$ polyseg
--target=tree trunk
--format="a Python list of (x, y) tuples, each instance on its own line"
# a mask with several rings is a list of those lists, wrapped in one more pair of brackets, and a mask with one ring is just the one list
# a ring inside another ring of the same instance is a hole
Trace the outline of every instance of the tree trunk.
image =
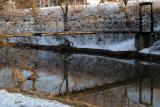
[(64, 18), (63, 16), (64, 20), (64, 31), (68, 31), (68, 0), (65, 5)]

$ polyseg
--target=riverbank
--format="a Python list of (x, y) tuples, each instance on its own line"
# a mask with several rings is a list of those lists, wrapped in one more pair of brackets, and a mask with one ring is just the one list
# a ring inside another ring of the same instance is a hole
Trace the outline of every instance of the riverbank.
[(48, 100), (37, 98), (32, 97), (27, 95), (24, 95), (16, 93), (10, 93), (3, 89), (1, 90), (0, 91), (0, 103), (1, 107), (72, 107), (67, 105), (66, 105), (53, 100)]

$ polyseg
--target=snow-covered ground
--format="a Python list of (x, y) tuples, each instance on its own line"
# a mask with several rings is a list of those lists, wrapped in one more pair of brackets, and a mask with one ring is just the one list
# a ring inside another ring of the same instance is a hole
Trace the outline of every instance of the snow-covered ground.
[(86, 42), (86, 45), (78, 45), (75, 47), (80, 48), (86, 48), (99, 49), (103, 49), (113, 51), (135, 51), (136, 49), (134, 45), (134, 39), (128, 39), (128, 40), (120, 42), (120, 43), (107, 44), (103, 45), (98, 45), (93, 43), (89, 43), (87, 44)]
[(71, 107), (67, 105), (65, 105), (56, 101), (50, 100), (45, 100), (37, 98), (35, 98), (27, 96), (21, 95), (23, 94), (10, 93), (5, 90), (0, 90), (0, 107)]
[(152, 46), (148, 48), (143, 49), (139, 52), (142, 53), (149, 54), (160, 55), (160, 41), (158, 41), (154, 43), (153, 46)]
[[(99, 0), (89, 0), (87, 1), (91, 4), (87, 5), (83, 5), (69, 6), (68, 20), (69, 24), (69, 31), (94, 31), (99, 30), (97, 31), (110, 30), (136, 30), (136, 26), (132, 25), (132, 26), (128, 28), (127, 24), (121, 23), (122, 21), (123, 22), (125, 18), (125, 14), (120, 4), (116, 2), (109, 2), (98, 4)], [(63, 14), (61, 9), (59, 6), (49, 7), (47, 7), (38, 9), (39, 15), (38, 17), (40, 22), (41, 23), (35, 24), (32, 16), (29, 9), (24, 10), (26, 14), (21, 19), (17, 18), (14, 19), (19, 21), (16, 22), (18, 23), (4, 22), (0, 22), (0, 32), (12, 32), (16, 33), (27, 32), (56, 32), (63, 31)], [(136, 49), (134, 45), (134, 39), (132, 38), (128, 38), (116, 36), (115, 37), (113, 33), (113, 37), (108, 38), (108, 35), (103, 35), (103, 37), (100, 37), (101, 41), (99, 41), (99, 37), (71, 37), (73, 36), (66, 38), (71, 42), (72, 42), (74, 47), (80, 48), (84, 48), (103, 49), (114, 51), (135, 51)], [(18, 42), (29, 43), (45, 45), (56, 45), (61, 44), (61, 42), (51, 37), (32, 37), (31, 40), (26, 39), (22, 38), (18, 39), (11, 39), (8, 41), (13, 42)], [(131, 10), (131, 14), (134, 13), (129, 19), (131, 21), (136, 21), (138, 20), (136, 14), (138, 14), (138, 8), (133, 7), (133, 3), (136, 7), (138, 5), (137, 0), (135, 0), (128, 2), (128, 8), (130, 12)], [(160, 0), (138, 0), (139, 1), (152, 1), (157, 2), (156, 4), (160, 3)], [(160, 31), (158, 24), (158, 21), (155, 26), (155, 31)], [(114, 38), (116, 40), (113, 42), (109, 41), (110, 38)], [(149, 50), (145, 49), (144, 52), (145, 53), (149, 52)], [(26, 19), (24, 23), (22, 19)], [(120, 22), (120, 23), (117, 24), (117, 22)], [(132, 36), (130, 35), (128, 34), (128, 36)]]
[[(122, 41), (118, 41), (118, 40), (114, 42), (111, 42), (108, 37), (108, 40), (102, 39), (105, 41), (98, 41), (96, 37), (94, 36), (85, 37), (81, 38), (76, 36), (68, 36), (70, 37), (66, 37), (69, 41), (73, 43), (73, 47), (80, 48), (84, 48), (99, 49), (103, 49), (113, 51), (135, 51), (136, 49), (134, 45), (135, 43), (134, 39), (127, 39)], [(30, 39), (28, 38), (13, 38), (9, 40), (9, 42), (13, 42), (13, 43), (17, 42), (24, 43), (29, 43), (41, 45), (56, 45), (63, 44), (63, 38), (59, 39), (55, 37), (51, 37), (51, 36), (49, 37), (31, 37)]]
[[(127, 29), (135, 30), (137, 26), (130, 24), (132, 26), (129, 28), (124, 24), (126, 16), (123, 8), (124, 8), (120, 3), (116, 2), (108, 2), (99, 4), (97, 0), (89, 0), (90, 4), (86, 5), (83, 5), (69, 6), (68, 20), (69, 24), (69, 30), (72, 31), (82, 31), (111, 30), (129, 30)], [(39, 23), (37, 24), (34, 23), (34, 19), (30, 10), (30, 9), (23, 10), (23, 12), (17, 12), (18, 10), (14, 13), (16, 14), (20, 14), (20, 17), (14, 16), (6, 23), (5, 22), (6, 18), (8, 17), (12, 17), (8, 14), (2, 14), (0, 17), (0, 33), (7, 32), (9, 33), (14, 32), (18, 33), (25, 32), (54, 32), (63, 31), (63, 13), (60, 7), (58, 6), (54, 6), (52, 7), (44, 7), (37, 10), (39, 11), (36, 11), (40, 14), (37, 16)], [(137, 0), (133, 0), (128, 2), (128, 11), (130, 12), (128, 21), (134, 22), (132, 21), (138, 22), (138, 7), (137, 9), (138, 4)], [(123, 24), (114, 24), (114, 22), (123, 22)], [(155, 4), (159, 4), (158, 3), (157, 1), (159, 1), (160, 4), (160, 0), (156, 0), (154, 0)], [(12, 24), (8, 22), (10, 22), (15, 22)]]
[(139, 52), (142, 53), (149, 54), (160, 55), (160, 51), (158, 49), (157, 51), (153, 50), (150, 48), (146, 48), (144, 49), (143, 49)]
[(156, 27), (153, 29), (158, 32), (160, 31), (160, 25)]

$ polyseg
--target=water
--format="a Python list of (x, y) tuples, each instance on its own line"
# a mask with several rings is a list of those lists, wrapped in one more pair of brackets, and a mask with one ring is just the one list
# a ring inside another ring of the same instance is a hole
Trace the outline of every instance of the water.
[[(147, 106), (159, 107), (160, 97), (160, 68), (159, 64), (147, 62), (133, 60), (117, 59), (113, 58), (96, 56), (76, 54), (64, 54), (49, 52), (45, 51), (33, 50), (6, 48), (2, 48), (0, 52), (0, 88), (14, 88), (19, 86), (24, 89), (38, 90), (38, 91), (54, 93), (55, 94), (65, 98), (67, 94), (69, 99), (82, 102), (99, 107), (149, 107)], [(17, 78), (17, 72), (20, 72), (26, 80), (20, 84)], [(36, 80), (27, 80), (27, 78), (34, 74), (34, 70), (38, 76)]]

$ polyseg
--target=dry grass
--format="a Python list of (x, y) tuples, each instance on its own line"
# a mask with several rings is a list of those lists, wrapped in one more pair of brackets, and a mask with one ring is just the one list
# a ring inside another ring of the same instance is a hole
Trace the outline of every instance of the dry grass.
[[(26, 90), (22, 90), (18, 88), (6, 88), (4, 89), (11, 93), (20, 93), (24, 95), (28, 95), (32, 97), (45, 99), (50, 100), (55, 100), (60, 102), (66, 104), (76, 107), (97, 107), (95, 106), (84, 102), (73, 100), (72, 98), (72, 100), (66, 97), (65, 98), (61, 97), (56, 97), (55, 94), (50, 93), (46, 93), (38, 91)], [(2, 89), (1, 87), (0, 89)]]

